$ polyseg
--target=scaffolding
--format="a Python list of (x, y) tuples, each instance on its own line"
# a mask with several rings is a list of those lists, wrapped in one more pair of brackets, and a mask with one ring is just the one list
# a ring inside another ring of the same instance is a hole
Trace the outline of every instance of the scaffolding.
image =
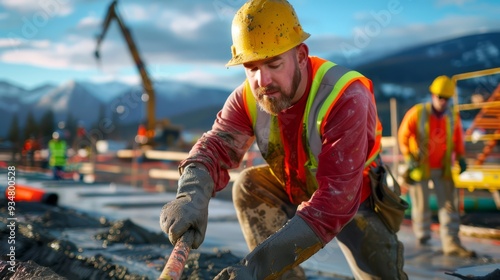
[[(498, 151), (498, 140), (500, 140), (500, 84), (498, 84), (489, 97), (484, 101), (474, 102), (466, 104), (459, 104), (458, 94), (455, 94), (455, 109), (459, 112), (470, 110), (479, 110), (472, 122), (465, 132), (465, 141), (474, 144), (478, 143), (482, 144), (479, 152), (474, 154), (473, 157), (467, 157), (467, 161), (468, 167), (466, 171), (459, 175), (460, 167), (454, 166), (453, 171), (453, 175), (456, 187), (473, 191), (476, 189), (482, 189), (490, 191), (493, 196), (497, 209), (500, 209), (500, 151)], [(498, 74), (500, 74), (500, 68), (493, 68), (484, 70), (465, 73), (455, 75), (451, 78), (456, 82), (463, 80)]]

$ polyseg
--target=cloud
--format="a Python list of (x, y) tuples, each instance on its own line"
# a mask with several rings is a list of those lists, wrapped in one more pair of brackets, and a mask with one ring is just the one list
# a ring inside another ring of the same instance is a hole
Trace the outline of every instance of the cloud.
[(101, 24), (102, 20), (93, 15), (82, 18), (79, 22), (78, 21), (77, 28), (80, 29), (95, 28), (99, 26)]
[(455, 37), (488, 31), (497, 31), (500, 24), (500, 20), (489, 20), (479, 16), (447, 16), (431, 25), (415, 24), (409, 25), (399, 28), (389, 29), (386, 35), (390, 37), (397, 42), (408, 45), (423, 43), (427, 43), (439, 40), (449, 39)]
[(22, 43), (22, 41), (18, 39), (8, 38), (0, 38), (0, 49), (3, 48), (12, 48), (19, 47)]
[(32, 49), (28, 50), (22, 50), (5, 52), (1, 57), (2, 61), (6, 63), (25, 64), (43, 67), (44, 68), (64, 68), (70, 66), (67, 59), (64, 57), (58, 56), (54, 56), (52, 52), (46, 50), (42, 51)]
[(24, 49), (35, 48), (41, 48), (46, 47), (50, 44), (50, 40), (33, 40), (29, 41), (16, 38), (0, 38), (0, 49), (3, 48), (10, 49), (10, 51), (16, 51), (22, 48)]
[(331, 35), (323, 35), (319, 37), (312, 36), (308, 41), (312, 52), (317, 51), (324, 53), (330, 51), (329, 55), (333, 55), (340, 59), (352, 60), (353, 59), (368, 59), (372, 56), (379, 56), (391, 52), (401, 50), (408, 47), (449, 39), (456, 37), (477, 33), (496, 31), (500, 30), (500, 19), (493, 20), (479, 16), (464, 16), (452, 15), (441, 19), (431, 24), (417, 23), (402, 25), (393, 25), (389, 24), (378, 29), (367, 29), (361, 25), (354, 28), (352, 32), (352, 36), (346, 37), (342, 37)]
[[(81, 69), (87, 69), (91, 66), (88, 62), (91, 56), (89, 50), (93, 43), (91, 40), (81, 41), (72, 44), (64, 43), (56, 43), (45, 40), (35, 40), (31, 41), (23, 42), (18, 48), (5, 51), (0, 55), (0, 60), (6, 63), (23, 64), (38, 66), (43, 68), (62, 69), (69, 68), (78, 70)], [(84, 53), (87, 53), (86, 58), (82, 57)]]
[(221, 88), (234, 89), (244, 81), (245, 77), (244, 73), (241, 68), (236, 69), (232, 68), (227, 70), (227, 72), (221, 74), (221, 71), (207, 71), (207, 69), (196, 69), (192, 71), (186, 72), (178, 73), (168, 76), (169, 79), (171, 79), (188, 83), (203, 86), (211, 86)]
[(215, 19), (214, 13), (213, 15), (205, 11), (198, 11), (193, 12), (192, 14), (174, 14), (171, 12), (165, 11), (160, 17), (157, 25), (161, 28), (166, 28), (176, 34), (177, 36), (189, 38), (195, 38), (204, 29), (202, 28), (211, 22)]
[(439, 7), (446, 6), (463, 6), (469, 3), (472, 3), (476, 1), (474, 0), (437, 0), (435, 4)]
[(93, 82), (100, 83), (104, 83), (117, 81), (130, 85), (138, 85), (141, 81), (139, 75), (123, 75), (116, 72), (112, 72), (106, 71), (101, 74), (96, 76), (93, 76), (88, 79)]
[(2, 5), (9, 9), (13, 10), (25, 15), (32, 14), (33, 16), (37, 14), (42, 13), (52, 17), (55, 16), (64, 16), (70, 14), (73, 10), (72, 1), (62, 0), (14, 0), (0, 0), (0, 5)]

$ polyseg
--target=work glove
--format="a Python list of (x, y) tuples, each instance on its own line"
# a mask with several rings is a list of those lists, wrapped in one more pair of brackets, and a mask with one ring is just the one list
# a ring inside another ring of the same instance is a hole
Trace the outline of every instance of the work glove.
[(418, 182), (412, 176), (416, 169), (418, 169), (418, 162), (412, 154), (409, 154), (404, 156), (404, 160), (407, 168), (406, 169), (402, 177), (403, 177), (405, 183), (409, 185), (413, 185)]
[(160, 219), (160, 224), (161, 228), (168, 236), (171, 243), (175, 245), (177, 241), (187, 230), (192, 229), (194, 232), (194, 237), (192, 245), (192, 249), (197, 249), (204, 240), (207, 226), (208, 214), (208, 204), (214, 189), (214, 182), (207, 170), (194, 164), (189, 164), (184, 170), (178, 182), (178, 187), (176, 199), (165, 204), (161, 210)]
[(305, 221), (300, 216), (295, 216), (287, 222), (287, 224), (260, 244), (241, 261), (236, 265), (224, 268), (213, 280), (224, 280), (235, 279), (242, 280), (265, 279), (273, 279), (277, 278), (287, 271), (303, 262), (313, 255), (323, 247), (322, 242)]
[(405, 155), (404, 158), (405, 163), (409, 170), (411, 170), (415, 169), (418, 165), (418, 160), (411, 154), (407, 154), (409, 155)]
[(460, 174), (466, 171), (467, 167), (467, 164), (465, 158), (461, 157), (460, 157), (458, 161), (459, 162), (460, 170)]

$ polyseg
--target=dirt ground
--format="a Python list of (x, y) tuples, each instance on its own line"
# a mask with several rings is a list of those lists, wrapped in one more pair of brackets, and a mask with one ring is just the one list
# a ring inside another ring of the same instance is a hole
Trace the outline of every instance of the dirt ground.
[[(7, 202), (0, 197), (0, 279), (158, 279), (173, 248), (167, 238), (160, 232), (151, 232), (129, 220), (111, 220), (105, 217), (60, 206), (53, 206), (37, 203), (16, 202), (14, 222), (9, 215)], [(469, 244), (484, 248), (489, 245), (487, 252), (481, 252), (481, 258), (474, 260), (458, 260), (442, 256), (437, 237), (431, 249), (421, 251), (415, 248), (409, 224), (405, 224), (400, 238), (405, 244), (405, 263), (412, 279), (451, 279), (442, 272), (475, 265), (495, 265), (500, 263), (496, 249), (499, 243), (478, 239)], [(240, 258), (228, 251), (207, 249), (206, 251), (192, 251), (189, 255), (182, 279), (212, 279), (224, 268), (238, 262)], [(103, 205), (112, 208), (122, 209), (128, 205), (129, 211), (142, 204), (138, 201), (131, 204), (125, 203), (121, 205), (116, 202), (103, 202), (102, 197), (107, 194), (97, 191), (99, 184), (94, 185), (85, 185), (88, 191), (77, 194), (69, 203), (64, 204), (70, 207), (76, 203), (91, 205), (100, 197), (99, 203), (95, 203), (97, 209)], [(481, 213), (465, 215), (461, 223), (475, 227), (487, 226), (496, 230), (500, 229), (500, 215), (496, 212), (488, 215)], [(77, 186), (70, 181), (57, 182), (46, 179), (43, 175), (30, 173), (22, 176), (44, 183), (44, 187), (51, 190), (72, 190)], [(327, 270), (309, 271), (308, 280), (324, 280), (353, 279), (337, 271), (344, 271), (334, 265), (332, 273)], [(335, 252), (342, 258), (342, 254), (331, 247), (318, 257), (319, 261), (326, 257), (336, 260)], [(217, 198), (230, 201), (231, 197), (230, 187), (224, 192), (218, 193)], [(500, 279), (498, 269), (492, 277), (459, 278), (455, 279)], [(126, 197), (127, 192), (119, 191), (113, 195), (120, 197)], [(140, 201), (149, 204), (158, 202), (149, 198)], [(477, 229), (471, 229), (469, 233), (477, 234)], [(439, 274), (438, 278), (430, 277)], [(86, 209), (94, 210), (91, 206)]]
[[(2, 258), (0, 262), (0, 279), (157, 279), (161, 273), (173, 246), (162, 233), (152, 233), (128, 220), (110, 221), (103, 217), (94, 217), (64, 207), (22, 202), (16, 203), (16, 221), (9, 219), (6, 202), (2, 201), (0, 205), (0, 251)], [(229, 252), (218, 251), (211, 254), (195, 252), (190, 254), (182, 279), (212, 279), (224, 268), (240, 260)]]
[[(63, 279), (158, 279), (173, 248), (164, 234), (151, 232), (127, 220), (111, 221), (103, 217), (96, 217), (68, 208), (37, 203), (16, 202), (16, 220), (11, 220), (5, 199), (0, 204), (0, 279), (58, 280)], [(239, 258), (228, 251), (215, 251), (211, 253), (192, 252), (189, 256), (181, 279), (212, 279), (224, 268), (238, 262)], [(476, 277), (469, 275), (455, 275), (457, 279), (478, 280), (491, 280), (500, 278), (500, 270), (497, 269), (485, 277)], [(340, 278), (313, 277), (309, 279), (338, 279)]]

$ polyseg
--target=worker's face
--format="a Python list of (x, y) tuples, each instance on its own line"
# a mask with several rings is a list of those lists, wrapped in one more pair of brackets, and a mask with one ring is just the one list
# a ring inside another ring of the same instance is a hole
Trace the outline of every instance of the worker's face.
[(432, 94), (432, 102), (434, 109), (438, 112), (444, 112), (448, 107), (448, 103), (451, 101), (447, 98), (439, 97), (439, 96)]
[(245, 63), (244, 66), (247, 79), (250, 84), (253, 93), (261, 109), (270, 114), (275, 115), (291, 106), (301, 98), (305, 87), (300, 85), (306, 83), (302, 81), (303, 71), (307, 65), (307, 57), (308, 55), (307, 46), (302, 44), (297, 47), (278, 56), (254, 62)]

